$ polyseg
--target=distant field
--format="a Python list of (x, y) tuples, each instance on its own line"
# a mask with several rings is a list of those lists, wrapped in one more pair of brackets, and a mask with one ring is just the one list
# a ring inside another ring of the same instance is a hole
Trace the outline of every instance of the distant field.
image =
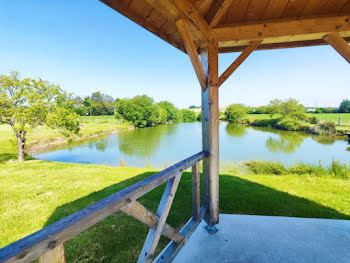
[(115, 115), (110, 115), (108, 116), (80, 116), (79, 118), (81, 123), (105, 123), (116, 122), (120, 122), (120, 120), (118, 120), (113, 116)]
[[(321, 121), (326, 121), (328, 117), (328, 121), (334, 122), (338, 124), (339, 116), (341, 119), (341, 124), (344, 125), (350, 125), (350, 113), (334, 113), (320, 114), (316, 114), (308, 113), (307, 115), (311, 117), (313, 116), (318, 118)], [(269, 118), (270, 115), (268, 114), (249, 114), (249, 117), (247, 118), (256, 119), (260, 119)]]

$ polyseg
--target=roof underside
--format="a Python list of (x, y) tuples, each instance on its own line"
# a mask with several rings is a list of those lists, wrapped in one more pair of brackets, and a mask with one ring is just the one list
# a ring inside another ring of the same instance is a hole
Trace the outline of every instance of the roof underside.
[[(183, 51), (185, 50), (182, 38), (175, 24), (178, 17), (189, 17), (197, 12), (210, 26), (210, 37), (218, 40), (220, 52), (230, 52), (241, 51), (254, 39), (262, 39), (262, 43), (257, 49), (270, 49), (296, 47), (323, 45), (327, 43), (322, 39), (328, 32), (338, 32), (345, 40), (350, 41), (350, 0), (228, 0), (185, 0), (185, 6), (189, 5), (187, 14), (178, 4), (184, 0), (100, 0), (104, 3), (177, 48)], [(194, 19), (189, 19), (189, 25), (196, 47), (200, 48), (206, 40)], [(219, 9), (223, 9), (222, 14), (213, 27), (211, 23)], [(225, 3), (228, 8), (221, 8)], [(329, 24), (325, 23), (329, 17)]]

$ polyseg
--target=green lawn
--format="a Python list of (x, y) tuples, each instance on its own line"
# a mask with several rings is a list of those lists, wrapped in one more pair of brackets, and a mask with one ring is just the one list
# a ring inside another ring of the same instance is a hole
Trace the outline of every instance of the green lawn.
[[(10, 140), (12, 136), (11, 131), (6, 127), (0, 124), (0, 248), (46, 226), (62, 218), (153, 174), (155, 171), (147, 169), (127, 168), (113, 168), (105, 166), (93, 165), (60, 163), (35, 160), (29, 160), (21, 164), (7, 160), (15, 158), (15, 147)], [(220, 213), (231, 213), (326, 218), (350, 219), (350, 180), (304, 175), (238, 175), (224, 171), (220, 176)], [(117, 213), (105, 219), (65, 244), (68, 262), (136, 262), (149, 228), (122, 213)], [(167, 222), (177, 228), (181, 228), (191, 215), (191, 173), (185, 172), (183, 176)], [(163, 186), (140, 198), (140, 202), (151, 210), (155, 212), (162, 194)], [(168, 242), (162, 237), (158, 251)]]

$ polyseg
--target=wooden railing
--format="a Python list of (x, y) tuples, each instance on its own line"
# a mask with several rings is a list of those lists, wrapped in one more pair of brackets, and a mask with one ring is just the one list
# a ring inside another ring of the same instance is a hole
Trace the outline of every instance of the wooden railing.
[[(120, 210), (124, 212), (150, 227), (148, 234), (141, 253), (138, 262), (169, 262), (174, 258), (186, 240), (198, 225), (205, 213), (205, 209), (200, 207), (200, 175), (198, 162), (202, 160), (206, 157), (206, 153), (202, 151), (168, 168), (130, 186), (48, 226), (33, 234), (0, 249), (0, 262), (30, 262), (38, 258), (38, 263), (59, 262), (65, 262), (64, 242), (72, 238), (108, 216)], [(192, 199), (193, 213), (192, 217), (179, 232), (165, 222), (167, 218), (183, 171), (192, 166)], [(137, 201), (137, 199), (166, 182), (167, 183), (156, 214), (154, 214)], [(156, 259), (154, 254), (161, 235), (163, 235), (172, 241), (169, 243)]]

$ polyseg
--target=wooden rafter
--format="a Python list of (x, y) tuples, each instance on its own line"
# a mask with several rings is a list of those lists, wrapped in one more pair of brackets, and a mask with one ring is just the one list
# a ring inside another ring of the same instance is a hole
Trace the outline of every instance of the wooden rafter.
[(209, 39), (210, 35), (211, 29), (208, 23), (207, 22), (201, 15), (196, 8), (190, 1), (186, 0), (172, 0), (179, 9), (185, 14), (188, 19), (192, 21), (205, 36)]
[(196, 74), (202, 88), (202, 90), (205, 90), (207, 81), (206, 76), (204, 71), (195, 45), (187, 24), (188, 22), (185, 20), (179, 19), (176, 23), (176, 25), (183, 39), (186, 51), (189, 56)]
[[(288, 37), (292, 37), (293, 41), (298, 41), (299, 39), (295, 36), (300, 36), (304, 40), (315, 39), (315, 34), (324, 33), (323, 35), (329, 32), (337, 32), (350, 31), (350, 15), (343, 15), (339, 16), (296, 19), (281, 19), (273, 21), (249, 24), (237, 24), (229, 26), (220, 27), (212, 29), (212, 38), (218, 41), (239, 41), (260, 39), (264, 39), (264, 44), (267, 39), (285, 37), (281, 42), (288, 42)], [(323, 37), (319, 37), (320, 40)]]
[(330, 45), (349, 63), (350, 63), (350, 46), (339, 34), (335, 33), (330, 33), (324, 37), (324, 40)]
[(214, 1), (206, 16), (206, 18), (211, 27), (215, 27), (220, 21), (224, 15), (226, 13), (232, 2), (232, 0), (222, 0), (220, 1)]
[(174, 197), (182, 175), (182, 172), (175, 177), (169, 180), (164, 191), (163, 195), (157, 210), (157, 215), (159, 219), (156, 229), (150, 229), (143, 247), (138, 260), (139, 263), (144, 262), (148, 263), (152, 261), (157, 246), (163, 229), (171, 207)]
[(219, 78), (219, 86), (221, 86), (236, 69), (241, 65), (256, 48), (261, 44), (262, 40), (255, 40), (257, 41), (252, 41), (251, 43), (240, 55), (226, 70)]
[[(141, 204), (139, 202), (135, 201), (130, 201), (130, 203), (120, 209), (122, 211), (138, 220), (139, 221), (147, 225), (152, 229), (156, 229), (159, 221), (159, 217), (155, 215)], [(180, 243), (183, 238), (176, 230), (167, 224), (165, 223), (161, 233), (163, 235), (176, 243)]]

